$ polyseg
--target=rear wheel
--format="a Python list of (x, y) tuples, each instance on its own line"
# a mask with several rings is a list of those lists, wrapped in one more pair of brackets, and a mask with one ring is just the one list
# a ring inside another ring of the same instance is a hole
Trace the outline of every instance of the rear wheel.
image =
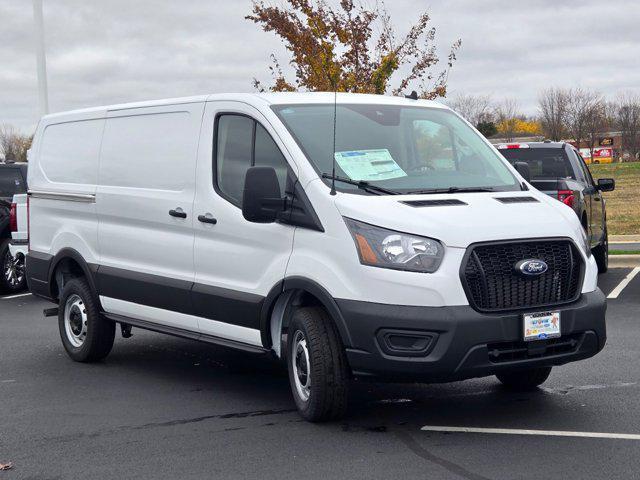
[(607, 272), (608, 268), (609, 245), (608, 244), (608, 234), (605, 228), (604, 237), (602, 243), (595, 248), (594, 248), (592, 252), (596, 261), (598, 268), (599, 273), (603, 273)]
[(523, 370), (515, 370), (497, 374), (496, 376), (501, 383), (511, 390), (520, 391), (526, 391), (533, 390), (546, 381), (551, 373), (552, 367), (544, 367), (540, 368)]
[(63, 345), (69, 356), (74, 360), (80, 362), (91, 362), (103, 359), (110, 353), (114, 342), (115, 332), (115, 323), (104, 318), (100, 313), (97, 302), (86, 280), (82, 278), (74, 278), (65, 285), (60, 297), (59, 310), (59, 329)]
[(304, 307), (296, 311), (288, 328), (287, 343), (287, 361), (291, 388), (296, 405), (301, 415), (308, 421), (317, 422), (340, 418), (346, 412), (349, 376), (345, 353), (336, 329), (325, 311), (316, 307)]
[(24, 257), (20, 255), (13, 257), (10, 252), (9, 247), (9, 240), (5, 239), (0, 244), (0, 292), (7, 293), (14, 293), (23, 290), (26, 286), (26, 280), (24, 264)]

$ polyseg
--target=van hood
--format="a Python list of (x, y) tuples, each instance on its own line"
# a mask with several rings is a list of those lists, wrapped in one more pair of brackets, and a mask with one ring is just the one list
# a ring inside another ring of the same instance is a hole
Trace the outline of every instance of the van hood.
[[(433, 195), (387, 195), (375, 196), (351, 194), (339, 194), (334, 201), (342, 216), (381, 227), (406, 233), (429, 237), (439, 240), (447, 246), (465, 248), (476, 242), (530, 238), (569, 237), (581, 246), (581, 225), (572, 209), (540, 192), (531, 190), (520, 192), (487, 192)], [(447, 201), (452, 204), (437, 204), (436, 201)], [(425, 206), (419, 202), (433, 202)]]

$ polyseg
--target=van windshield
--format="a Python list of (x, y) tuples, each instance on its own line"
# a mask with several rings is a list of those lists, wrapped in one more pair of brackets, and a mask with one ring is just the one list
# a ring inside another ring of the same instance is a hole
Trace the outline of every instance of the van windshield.
[[(375, 193), (425, 193), (450, 189), (507, 191), (520, 189), (519, 182), (507, 167), (504, 159), (490, 148), (481, 137), (454, 113), (440, 108), (363, 104), (338, 104), (336, 108), (336, 126), (335, 151), (336, 175), (350, 180), (363, 181), (376, 187)], [(334, 104), (306, 104), (302, 105), (276, 105), (272, 107), (319, 174), (332, 174), (334, 115)], [(357, 186), (341, 182), (337, 186), (342, 191), (364, 193)]]

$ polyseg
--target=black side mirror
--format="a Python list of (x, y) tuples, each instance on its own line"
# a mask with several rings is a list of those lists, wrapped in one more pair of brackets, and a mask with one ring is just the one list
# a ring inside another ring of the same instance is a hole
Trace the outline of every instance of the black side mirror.
[(281, 197), (280, 187), (274, 167), (250, 167), (246, 173), (243, 197), (242, 210), (243, 216), (247, 221), (257, 223), (271, 223), (275, 221), (280, 213), (284, 211), (286, 207), (286, 199)]
[(528, 182), (530, 182), (531, 177), (531, 173), (530, 168), (528, 163), (524, 162), (514, 162), (514, 167), (523, 178)]
[(612, 191), (615, 189), (615, 179), (611, 178), (603, 178), (597, 180), (597, 189), (603, 192)]

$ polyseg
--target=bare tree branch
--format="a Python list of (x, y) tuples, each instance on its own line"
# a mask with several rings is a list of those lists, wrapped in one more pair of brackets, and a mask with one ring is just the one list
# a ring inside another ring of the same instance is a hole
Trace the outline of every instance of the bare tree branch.
[(457, 94), (452, 100), (448, 102), (449, 107), (454, 110), (476, 127), (481, 122), (493, 120), (492, 102), (490, 95), (473, 95)]
[(567, 100), (565, 118), (565, 123), (567, 132), (578, 146), (584, 142), (587, 138), (589, 128), (588, 127), (589, 117), (594, 114), (594, 109), (599, 105), (602, 99), (599, 93), (580, 88), (576, 88), (566, 91)]
[(622, 133), (622, 148), (630, 155), (632, 160), (637, 159), (640, 152), (640, 96), (630, 93), (622, 93), (618, 98), (615, 104), (615, 123)]
[(505, 98), (496, 108), (496, 115), (499, 126), (500, 125), (499, 129), (505, 137), (507, 141), (512, 141), (516, 133), (519, 116), (519, 105), (517, 99), (513, 98)]
[(547, 138), (554, 141), (560, 141), (565, 131), (565, 127), (564, 123), (566, 118), (567, 111), (568, 97), (566, 90), (552, 87), (541, 92), (538, 99), (541, 125), (544, 133)]
[(4, 157), (5, 161), (22, 162), (27, 162), (27, 152), (31, 145), (33, 137), (22, 134), (12, 126), (3, 124), (4, 125), (0, 125), (0, 150)]

